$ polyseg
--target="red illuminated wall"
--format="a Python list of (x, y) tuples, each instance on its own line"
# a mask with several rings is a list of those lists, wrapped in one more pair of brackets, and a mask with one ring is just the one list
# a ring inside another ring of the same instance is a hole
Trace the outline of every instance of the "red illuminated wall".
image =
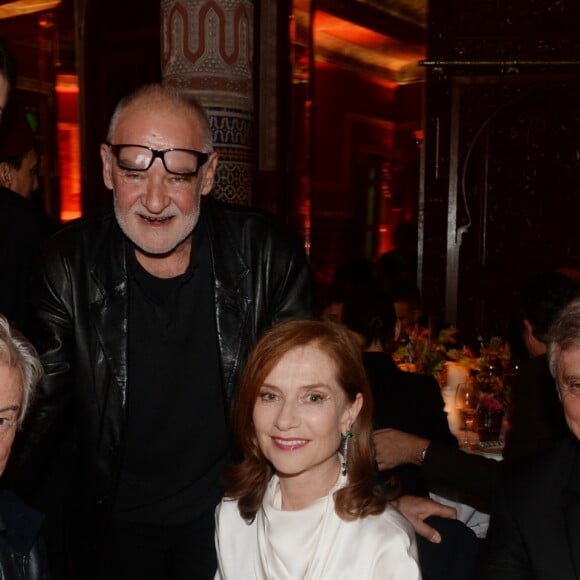
[[(419, 150), (415, 136), (421, 128), (422, 100), (422, 84), (399, 86), (393, 83), (385, 83), (325, 64), (317, 63), (314, 85), (315, 97), (313, 148), (314, 152), (312, 207), (312, 256), (316, 259), (318, 251), (338, 264), (345, 263), (366, 253), (372, 258), (389, 248), (393, 228), (402, 220), (416, 220), (419, 174)], [(388, 188), (375, 179), (376, 196), (383, 196), (375, 202), (369, 218), (369, 176), (376, 168), (389, 178)], [(367, 222), (372, 219), (373, 243), (368, 240)]]
[(77, 77), (73, 75), (57, 76), (56, 92), (57, 110), (57, 128), (58, 162), (60, 182), (60, 219), (64, 222), (80, 217), (82, 212), (81, 207), (80, 138), (78, 116), (78, 84)]

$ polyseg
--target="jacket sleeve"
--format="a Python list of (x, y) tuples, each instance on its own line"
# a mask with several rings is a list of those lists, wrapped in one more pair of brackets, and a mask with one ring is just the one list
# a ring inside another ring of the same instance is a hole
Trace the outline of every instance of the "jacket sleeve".
[(70, 310), (73, 301), (71, 293), (70, 270), (62, 259), (52, 256), (45, 262), (35, 277), (32, 296), (33, 323), (25, 332), (37, 349), (44, 368), (45, 374), (34, 395), (32, 404), (22, 430), (19, 434), (13, 451), (9, 473), (13, 481), (13, 485), (23, 497), (30, 498), (41, 484), (42, 476), (51, 469), (57, 448), (63, 440), (68, 420), (73, 414), (67, 411), (72, 404), (72, 366), (74, 343), (74, 334)]
[(433, 441), (429, 447), (424, 461), (422, 465), (422, 474), (427, 478), (451, 487), (468, 496), (472, 495), (486, 502), (490, 502), (501, 474), (501, 463), (478, 455), (466, 453), (459, 449)]
[(28, 557), (28, 566), (26, 580), (51, 580), (51, 575), (49, 571), (48, 559), (43, 540), (39, 539), (32, 548)]
[(503, 490), (499, 490), (496, 496), (495, 505), (485, 543), (485, 550), (481, 559), (477, 580), (524, 580), (534, 577), (529, 565), (529, 558), (517, 524), (510, 511)]
[[(274, 293), (272, 303), (271, 320), (272, 326), (288, 319), (307, 316), (311, 316), (311, 295), (310, 274), (305, 254), (297, 242), (289, 247), (286, 261), (282, 268), (276, 267), (278, 279), (274, 286)], [(275, 262), (281, 257), (274, 254), (271, 259)]]

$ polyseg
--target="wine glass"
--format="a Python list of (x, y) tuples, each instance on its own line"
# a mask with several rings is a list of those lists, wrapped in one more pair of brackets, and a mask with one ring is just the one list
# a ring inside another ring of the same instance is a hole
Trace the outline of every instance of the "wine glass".
[(466, 448), (469, 447), (469, 431), (473, 431), (478, 404), (478, 396), (476, 388), (473, 382), (464, 382), (458, 384), (455, 399), (455, 406), (460, 412), (462, 423), (462, 430), (464, 433), (462, 447)]

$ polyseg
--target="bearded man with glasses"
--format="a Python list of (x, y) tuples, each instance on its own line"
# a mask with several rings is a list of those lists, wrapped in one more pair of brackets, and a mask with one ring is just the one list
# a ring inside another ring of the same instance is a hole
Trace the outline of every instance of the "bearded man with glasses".
[(548, 359), (551, 372), (556, 382), (570, 436), (560, 441), (550, 450), (525, 461), (512, 463), (506, 471), (503, 488), (492, 516), (487, 539), (487, 553), (482, 563), (480, 578), (488, 580), (509, 580), (533, 578), (539, 580), (572, 580), (580, 577), (580, 299), (576, 298), (564, 307), (551, 326), (548, 336)]
[(308, 267), (300, 242), (265, 214), (218, 202), (210, 196), (218, 164), (206, 115), (198, 102), (172, 88), (149, 84), (121, 101), (113, 114), (106, 142), (101, 147), (104, 184), (113, 191), (114, 212), (73, 224), (56, 236), (46, 250), (35, 295), (36, 326), (34, 338), (47, 372), (26, 430), (20, 483), (33, 482), (34, 491), (47, 492), (42, 475), (49, 470), (54, 457), (53, 441), (65, 442), (71, 448), (71, 485), (59, 491), (65, 499), (66, 566), (53, 575), (58, 578), (195, 579), (212, 578), (216, 568), (214, 541), (214, 509), (221, 497), (220, 472), (231, 456), (229, 408), (246, 355), (262, 332), (280, 321), (310, 313)]

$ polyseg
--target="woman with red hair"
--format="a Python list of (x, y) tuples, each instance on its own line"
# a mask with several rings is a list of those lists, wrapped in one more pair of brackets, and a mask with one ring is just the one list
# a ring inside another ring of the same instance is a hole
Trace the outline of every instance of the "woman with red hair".
[(393, 579), (410, 580), (420, 578), (415, 537), (409, 523), (388, 503), (396, 498), (396, 489), (382, 487), (375, 478), (374, 453), (372, 438), (372, 398), (358, 346), (345, 329), (337, 324), (315, 320), (295, 320), (277, 326), (263, 336), (250, 356), (241, 383), (234, 411), (234, 433), (243, 458), (225, 473), (226, 495), (216, 512), (216, 541), (219, 565), (216, 579), (323, 579), (328, 578)]

